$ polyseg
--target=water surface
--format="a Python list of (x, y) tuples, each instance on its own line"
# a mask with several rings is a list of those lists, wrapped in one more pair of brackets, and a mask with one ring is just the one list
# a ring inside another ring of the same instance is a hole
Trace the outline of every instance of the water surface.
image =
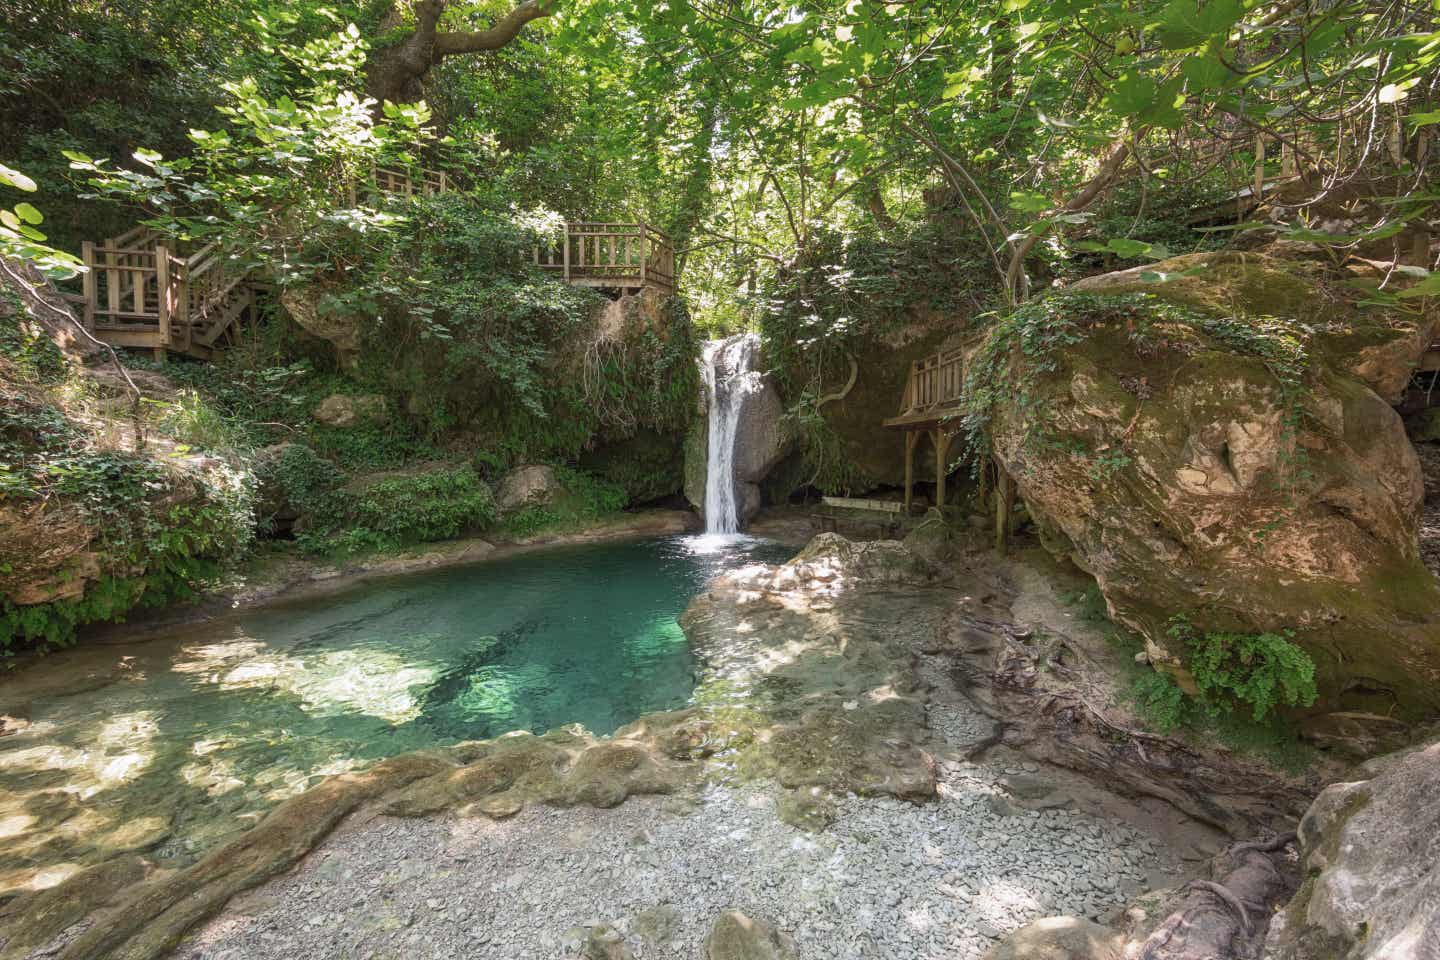
[(397, 753), (521, 730), (539, 731), (574, 722), (603, 735), (645, 713), (684, 706), (690, 699), (699, 667), (676, 621), (690, 599), (716, 574), (744, 563), (782, 559), (789, 551), (768, 542), (742, 537), (684, 537), (621, 543), (548, 548), (471, 566), (365, 583), (332, 596), (253, 611), (134, 644), (86, 646), (45, 659), (0, 685), (0, 712), (30, 723), (0, 741), (0, 890), (56, 883), (75, 868), (128, 849), (149, 849), (162, 859), (184, 862), (257, 820), (270, 807), (328, 774), (356, 769)]

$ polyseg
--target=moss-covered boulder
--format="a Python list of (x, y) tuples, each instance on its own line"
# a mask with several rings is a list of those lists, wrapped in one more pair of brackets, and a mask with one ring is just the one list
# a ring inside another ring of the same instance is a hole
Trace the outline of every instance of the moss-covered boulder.
[(1173, 616), (1185, 615), (1200, 633), (1293, 635), (1315, 661), (1321, 708), (1380, 715), (1425, 713), (1440, 707), (1440, 583), (1419, 563), (1416, 533), (1422, 492), (1418, 460), (1396, 412), (1376, 393), (1356, 353), (1401, 355), (1395, 342), (1418, 344), (1415, 318), (1363, 311), (1311, 267), (1254, 254), (1195, 255), (1084, 282), (1082, 292), (1068, 292), (1028, 306), (997, 327), (973, 361), (969, 375), (975, 404), (990, 409), (994, 448), (1050, 547), (1095, 576), (1115, 619), (1147, 637), (1152, 661), (1190, 686), (1189, 651), (1172, 636)]

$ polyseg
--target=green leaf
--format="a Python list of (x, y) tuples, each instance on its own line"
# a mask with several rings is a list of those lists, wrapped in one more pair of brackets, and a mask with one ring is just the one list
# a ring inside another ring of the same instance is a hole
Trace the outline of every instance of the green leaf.
[(1412, 286), (1402, 291), (1397, 295), (1402, 298), (1419, 298), (1419, 297), (1440, 295), (1440, 272), (1430, 274), (1427, 278)]
[(1121, 76), (1106, 98), (1107, 105), (1118, 114), (1129, 117), (1137, 116), (1154, 105), (1159, 92), (1157, 84), (1150, 78), (1138, 73), (1131, 72)]
[(40, 224), (43, 220), (43, 215), (33, 206), (27, 202), (21, 202), (14, 207), (15, 214), (21, 219), (30, 224)]
[(1163, 48), (1177, 50), (1198, 47), (1214, 39), (1223, 43), (1244, 12), (1240, 0), (1211, 0), (1199, 3), (1195, 0), (1172, 0), (1162, 13), (1160, 21), (1156, 24), (1155, 35)]
[(37, 188), (35, 181), (19, 171), (0, 162), (0, 183), (14, 187), (26, 192), (35, 192)]
[(1031, 213), (1043, 212), (1055, 205), (1049, 198), (1042, 194), (1023, 191), (1010, 192), (1010, 206), (1014, 209), (1022, 212)]

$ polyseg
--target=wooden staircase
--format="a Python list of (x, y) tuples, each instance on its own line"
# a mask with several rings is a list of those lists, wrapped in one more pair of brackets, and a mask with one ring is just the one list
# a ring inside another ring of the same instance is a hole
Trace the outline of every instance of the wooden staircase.
[(226, 266), (217, 243), (208, 244), (183, 256), (153, 231), (140, 227), (99, 243), (82, 243), (82, 289), (77, 299), (86, 328), (99, 339), (116, 346), (150, 348), (159, 359), (172, 352), (208, 360), (217, 348), (239, 342), (245, 323), (257, 320), (256, 284), (249, 273)]

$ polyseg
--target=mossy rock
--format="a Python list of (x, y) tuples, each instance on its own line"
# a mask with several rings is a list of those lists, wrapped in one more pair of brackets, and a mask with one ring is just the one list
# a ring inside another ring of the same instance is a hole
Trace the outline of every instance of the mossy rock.
[(685, 439), (680, 435), (662, 435), (653, 431), (641, 431), (633, 437), (612, 443), (601, 444), (594, 450), (581, 454), (580, 463), (582, 468), (624, 489), (629, 505), (644, 504), (682, 493), (685, 487)]
[[(1417, 459), (1396, 413), (1346, 361), (1329, 351), (1359, 315), (1313, 274), (1319, 268), (1251, 254), (1199, 254), (1082, 282), (1068, 341), (1008, 369), (992, 423), (996, 451), (1050, 547), (1095, 576), (1117, 621), (1147, 637), (1156, 665), (1184, 676), (1187, 652), (1167, 635), (1171, 616), (1184, 613), (1201, 631), (1249, 634), (1290, 630), (1315, 662), (1321, 698), (1314, 708), (1412, 716), (1440, 709), (1440, 585), (1420, 564), (1415, 536), (1423, 491)], [(1141, 273), (1174, 274), (1176, 279), (1153, 284)], [(1323, 320), (1327, 334), (1312, 333)]]

